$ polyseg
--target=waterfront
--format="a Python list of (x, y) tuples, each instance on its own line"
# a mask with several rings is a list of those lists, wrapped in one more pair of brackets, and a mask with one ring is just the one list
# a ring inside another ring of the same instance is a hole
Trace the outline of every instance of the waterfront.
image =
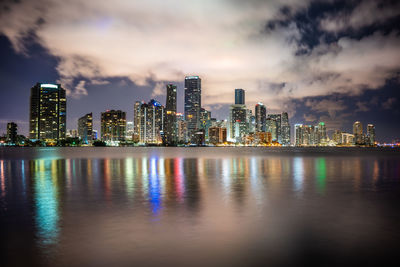
[(148, 148), (88, 148), (0, 148), (0, 203), (1, 249), (8, 265), (80, 266), (184, 265), (213, 266), (249, 266), (262, 264), (272, 266), (344, 266), (354, 264), (388, 266), (396, 256), (400, 234), (398, 227), (400, 195), (400, 152), (391, 149), (363, 148)]

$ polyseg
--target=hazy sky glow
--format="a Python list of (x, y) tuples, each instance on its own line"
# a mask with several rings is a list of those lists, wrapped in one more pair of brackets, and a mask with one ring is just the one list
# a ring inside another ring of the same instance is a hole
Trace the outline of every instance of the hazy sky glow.
[[(321, 1), (206, 0), (198, 1), (159, 0), (137, 1), (120, 0), (108, 1), (49, 0), (23, 1), (5, 1), (0, 4), (0, 34), (9, 41), (8, 48), (17, 57), (34, 60), (39, 48), (45, 56), (54, 59), (53, 66), (55, 72), (48, 75), (49, 79), (57, 80), (69, 91), (69, 128), (76, 128), (73, 121), (81, 115), (73, 112), (80, 106), (89, 105), (96, 92), (107, 90), (111, 95), (119, 87), (130, 87), (135, 93), (130, 102), (153, 97), (163, 99), (165, 82), (182, 83), (185, 74), (199, 74), (203, 81), (203, 102), (220, 120), (227, 114), (226, 107), (233, 102), (233, 88), (246, 88), (246, 102), (250, 107), (262, 100), (270, 111), (288, 110), (294, 122), (312, 122), (324, 119), (330, 128), (344, 127), (353, 120), (351, 114), (359, 113), (360, 120), (374, 107), (385, 112), (398, 112), (398, 92), (400, 61), (400, 45), (399, 26), (400, 5), (393, 1), (335, 1), (331, 0)], [(26, 120), (28, 115), (4, 117), (1, 109), (1, 124), (7, 120)], [(121, 105), (121, 109), (131, 112), (132, 106)], [(384, 94), (378, 92), (388, 86), (388, 80), (391, 84)], [(21, 76), (30, 70), (22, 66)], [(394, 132), (385, 138), (395, 138), (395, 129), (390, 130)], [(27, 88), (13, 88), (28, 91), (35, 81)], [(1, 64), (1, 70), (7, 69), (7, 64)], [(0, 80), (5, 81), (7, 77), (1, 75)], [(376, 93), (368, 95), (373, 89)], [(44, 79), (45, 75), (37, 78)]]

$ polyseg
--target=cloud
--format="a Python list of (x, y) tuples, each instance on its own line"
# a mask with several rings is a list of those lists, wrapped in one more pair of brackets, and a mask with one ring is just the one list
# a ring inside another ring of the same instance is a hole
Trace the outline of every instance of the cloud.
[(368, 107), (369, 103), (367, 102), (363, 102), (360, 101), (356, 102), (356, 104), (357, 110), (356, 108), (355, 112), (365, 112), (370, 110), (369, 105)]
[(343, 100), (333, 100), (325, 99), (320, 101), (318, 100), (313, 100), (310, 99), (306, 100), (305, 105), (310, 108), (310, 109), (319, 113), (321, 113), (328, 112), (331, 117), (335, 117), (335, 116), (338, 111), (342, 111), (346, 109), (347, 108), (345, 105)]
[(314, 122), (318, 119), (317, 118), (315, 115), (311, 114), (304, 114), (303, 116), (305, 121), (308, 122)]
[(357, 30), (363, 27), (368, 26), (375, 24), (379, 24), (383, 23), (389, 19), (400, 15), (400, 3), (392, 3), (388, 2), (384, 3), (376, 0), (365, 0), (360, 2), (351, 12), (343, 11), (338, 14), (331, 15), (331, 14), (325, 16), (320, 22), (320, 26), (322, 30), (337, 33), (349, 29), (353, 30)]
[(385, 102), (382, 103), (382, 107), (385, 109), (390, 109), (395, 105), (393, 104), (397, 103), (397, 99), (393, 97), (388, 98)]
[(152, 92), (151, 97), (154, 97), (163, 95), (166, 93), (163, 91), (167, 90), (164, 88), (166, 88), (165, 83), (161, 82), (158, 82), (154, 87)]
[[(343, 37), (332, 43), (322, 43), (304, 54), (298, 55), (302, 34), (296, 21), (289, 21), (266, 31), (268, 21), (289, 18), (282, 9), (291, 14), (306, 10), (310, 2), (290, 0), (282, 1), (238, 1), (234, 0), (172, 1), (151, 0), (143, 2), (119, 0), (112, 1), (78, 0), (59, 1), (51, 0), (39, 0), (7, 5), (9, 10), (0, 16), (0, 31), (10, 39), (16, 51), (22, 51), (25, 46), (25, 37), (33, 31), (36, 40), (52, 55), (60, 59), (57, 68), (62, 83), (70, 95), (78, 97), (87, 94), (83, 80), (91, 81), (104, 80), (115, 77), (127, 78), (139, 86), (157, 84), (151, 93), (153, 97), (166, 93), (161, 85), (167, 81), (182, 82), (185, 74), (197, 74), (202, 77), (203, 105), (232, 104), (234, 88), (246, 88), (246, 101), (249, 107), (260, 101), (264, 102), (270, 110), (280, 110), (293, 99), (329, 95), (337, 93), (355, 95), (360, 94), (363, 90), (379, 88), (388, 79), (396, 76), (400, 67), (400, 38), (397, 32), (386, 34), (379, 32), (357, 39)], [(333, 114), (337, 109), (320, 106)]]

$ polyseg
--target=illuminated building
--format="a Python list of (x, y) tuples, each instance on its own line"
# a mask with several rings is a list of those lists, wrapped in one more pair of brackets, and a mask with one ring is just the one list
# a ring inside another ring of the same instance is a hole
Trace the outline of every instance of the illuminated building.
[(176, 119), (177, 103), (177, 86), (172, 84), (168, 84), (167, 87), (166, 105), (165, 110), (166, 110), (165, 127), (164, 131), (165, 139), (165, 143), (168, 145), (175, 145), (177, 141), (177, 123)]
[(343, 132), (341, 134), (341, 144), (345, 146), (352, 146), (354, 143), (354, 135), (349, 133)]
[(66, 131), (66, 91), (58, 84), (38, 83), (31, 88), (30, 107), (29, 138), (35, 140), (44, 140), (48, 142), (56, 142), (65, 139)]
[(184, 103), (184, 109), (185, 119), (187, 123), (187, 127), (188, 131), (189, 139), (191, 139), (195, 130), (199, 129), (200, 125), (200, 120), (201, 98), (201, 79), (197, 76), (185, 76)]
[(326, 145), (327, 143), (327, 137), (326, 126), (324, 122), (319, 122), (318, 127), (318, 142), (316, 142), (316, 144), (321, 145)]
[(361, 122), (357, 121), (353, 124), (353, 128), (354, 142), (356, 145), (362, 145), (364, 143), (363, 132), (363, 127)]
[(255, 107), (255, 116), (256, 128), (256, 132), (265, 132), (266, 130), (266, 108), (262, 103), (258, 103)]
[(215, 127), (209, 127), (209, 135), (208, 133), (209, 139), (209, 143), (211, 143), (215, 145), (217, 144), (221, 144), (226, 142), (227, 135), (226, 134), (226, 128), (218, 127), (213, 126)]
[(127, 121), (126, 126), (126, 140), (133, 140), (134, 136), (134, 122), (132, 121)]
[(247, 110), (245, 105), (237, 104), (238, 105), (235, 104), (230, 106), (229, 120), (228, 139), (229, 141), (234, 142), (240, 143), (244, 140), (242, 140), (247, 133), (248, 133), (247, 128)]
[(8, 144), (17, 144), (17, 137), (18, 139), (17, 132), (17, 124), (13, 122), (9, 122), (8, 124), (7, 122), (7, 129), (6, 140)]
[(372, 124), (368, 124), (367, 127), (367, 145), (371, 146), (375, 146), (375, 126)]
[(133, 139), (135, 142), (139, 142), (140, 130), (140, 126), (141, 116), (140, 111), (141, 113), (141, 105), (145, 102), (140, 101), (136, 101), (134, 105), (134, 134)]
[(92, 113), (89, 113), (78, 119), (78, 135), (84, 144), (90, 144), (93, 138), (93, 120)]
[(245, 90), (241, 89), (235, 89), (235, 104), (238, 105), (245, 105)]
[(93, 140), (97, 140), (98, 138), (98, 131), (97, 130), (93, 130)]
[(289, 146), (291, 142), (290, 133), (290, 126), (287, 112), (283, 112), (281, 118), (281, 144), (285, 146)]
[(125, 140), (126, 126), (126, 113), (120, 110), (109, 110), (101, 113), (101, 137), (102, 141), (108, 142), (123, 141)]
[(211, 126), (211, 112), (206, 110), (207, 109), (201, 108), (200, 115), (200, 129), (203, 129), (205, 133), (205, 138), (207, 142), (208, 139), (208, 130)]
[(333, 134), (332, 138), (335, 144), (338, 145), (342, 144), (342, 132), (339, 130), (335, 130), (335, 132)]
[[(273, 141), (281, 143), (282, 142), (281, 133), (281, 114), (268, 114), (266, 123), (267, 127), (266, 132), (271, 132), (272, 138)], [(269, 124), (268, 122), (269, 119)]]
[(248, 133), (254, 133), (256, 130), (256, 122), (255, 117), (252, 112), (252, 110), (248, 109), (247, 110), (247, 117), (246, 121), (247, 119), (248, 129)]
[(149, 144), (158, 144), (162, 143), (162, 137), (164, 122), (164, 107), (156, 100), (152, 99), (149, 103), (145, 103), (141, 104), (140, 109), (140, 132), (139, 139), (140, 143)]
[(178, 142), (181, 143), (185, 143), (188, 141), (187, 128), (187, 123), (184, 119), (184, 117), (182, 113), (178, 113), (176, 114), (177, 124), (177, 134)]

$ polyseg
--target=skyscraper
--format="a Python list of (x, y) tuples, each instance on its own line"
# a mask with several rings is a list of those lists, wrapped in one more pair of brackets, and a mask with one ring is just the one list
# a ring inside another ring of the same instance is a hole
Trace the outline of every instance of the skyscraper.
[(287, 112), (283, 112), (281, 118), (281, 131), (282, 145), (285, 146), (289, 146), (291, 141), (290, 134), (290, 126)]
[(30, 139), (44, 140), (50, 142), (54, 142), (65, 139), (66, 131), (66, 93), (60, 84), (37, 83), (36, 85), (31, 88), (30, 107), (30, 122), (29, 126), (30, 128), (29, 133)]
[(6, 138), (8, 143), (11, 144), (17, 144), (17, 124), (13, 122), (9, 122), (11, 123), (7, 123), (7, 133)]
[(149, 103), (142, 103), (140, 107), (140, 131), (139, 142), (146, 144), (160, 144), (162, 141), (162, 135), (164, 131), (164, 107), (156, 100), (152, 99)]
[(229, 127), (228, 131), (229, 141), (236, 142), (240, 143), (245, 135), (248, 133), (247, 128), (248, 130), (247, 117), (247, 110), (245, 105), (239, 104), (235, 104), (230, 106), (230, 111), (229, 116), (230, 114), (229, 123)]
[(176, 115), (177, 121), (177, 134), (178, 142), (181, 143), (186, 143), (188, 138), (187, 133), (187, 123), (184, 119), (184, 117), (182, 113), (177, 113), (177, 117)]
[(354, 141), (356, 145), (360, 145), (363, 144), (363, 127), (361, 122), (357, 121), (353, 124), (353, 129)]
[(372, 124), (368, 124), (367, 127), (367, 139), (368, 143), (367, 145), (371, 146), (375, 146), (375, 126)]
[(104, 141), (113, 141), (111, 142), (120, 141), (125, 141), (126, 123), (126, 113), (120, 110), (109, 110), (101, 113), (101, 139)]
[(177, 100), (177, 86), (172, 84), (168, 84), (167, 87), (166, 105), (165, 110), (166, 108), (165, 128), (164, 131), (165, 141), (167, 145), (175, 145), (177, 141), (177, 126), (176, 122)]
[(258, 103), (255, 107), (255, 112), (256, 128), (256, 132), (265, 132), (266, 130), (266, 108), (262, 103)]
[(235, 104), (238, 105), (245, 105), (245, 90), (241, 89), (235, 89)]
[(201, 79), (197, 76), (186, 76), (185, 79), (184, 100), (184, 104), (185, 120), (187, 121), (188, 125), (187, 124), (188, 130), (189, 138), (190, 140), (196, 129), (199, 129), (200, 125), (200, 120), (201, 98)]
[(145, 102), (137, 101), (136, 101), (134, 105), (134, 134), (133, 138), (135, 142), (137, 142), (139, 141), (140, 131), (140, 123), (141, 113), (140, 115), (141, 109), (141, 105)]
[(271, 132), (272, 136), (272, 140), (277, 142), (282, 143), (281, 128), (281, 114), (268, 114), (267, 118), (268, 118), (274, 121), (275, 122), (270, 124), (275, 128), (268, 129), (265, 131), (270, 132)]
[(81, 139), (83, 143), (87, 144), (91, 142), (93, 138), (92, 134), (93, 128), (93, 120), (92, 113), (89, 113), (83, 116), (84, 117), (79, 118), (78, 123), (78, 135), (80, 139)]

